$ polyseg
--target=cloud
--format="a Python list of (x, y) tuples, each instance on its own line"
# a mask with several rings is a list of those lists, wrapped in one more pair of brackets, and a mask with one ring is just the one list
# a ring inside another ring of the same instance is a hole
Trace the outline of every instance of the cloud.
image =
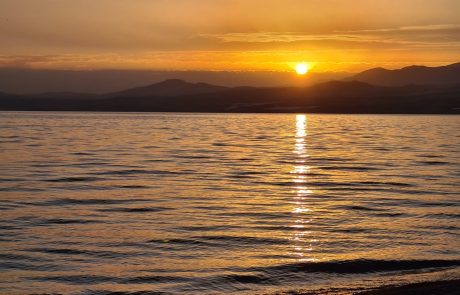
[(460, 58), (460, 23), (458, 19), (460, 1), (454, 0), (352, 0), (348, 1), (336, 0), (325, 1), (281, 0), (252, 1), (236, 0), (203, 0), (199, 1), (165, 0), (152, 1), (140, 0), (125, 1), (111, 0), (59, 0), (0, 0), (0, 67), (65, 68), (140, 68), (161, 69), (254, 70), (265, 69), (284, 70), (287, 63), (303, 60), (334, 64), (340, 69), (344, 64), (356, 63), (407, 62), (415, 63), (456, 61)]
[(332, 46), (342, 50), (359, 48), (366, 49), (372, 49), (376, 48), (387, 49), (408, 49), (420, 47), (449, 48), (458, 48), (460, 43), (460, 24), (434, 24), (436, 25), (414, 26), (358, 30), (336, 30), (330, 33), (314, 34), (307, 34), (300, 32), (258, 32), (236, 33), (210, 34), (200, 34), (198, 37), (218, 40), (224, 46), (232, 47), (232, 45), (239, 44), (242, 49), (245, 43), (249, 49), (257, 47), (264, 48), (264, 44), (270, 44), (270, 46), (282, 46), (286, 47), (290, 44), (297, 46), (304, 46), (303, 49), (314, 48), (323, 46), (327, 47)]
[(364, 30), (355, 30), (341, 31), (339, 30), (338, 32), (352, 33), (375, 32), (402, 32), (406, 31), (411, 32), (435, 31), (454, 30), (456, 31), (460, 29), (460, 24), (434, 24), (430, 25), (410, 26), (405, 26), (393, 28), (368, 29)]

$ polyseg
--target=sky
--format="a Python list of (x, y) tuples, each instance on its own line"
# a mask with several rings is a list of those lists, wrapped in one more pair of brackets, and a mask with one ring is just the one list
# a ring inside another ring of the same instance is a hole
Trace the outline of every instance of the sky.
[(0, 0), (0, 68), (58, 69), (82, 70), (113, 69), (180, 71), (292, 71), (298, 62), (307, 62), (315, 72), (355, 72), (374, 67), (397, 68), (414, 64), (433, 66), (460, 62), (460, 1), (455, 0), (252, 0), (71, 0)]

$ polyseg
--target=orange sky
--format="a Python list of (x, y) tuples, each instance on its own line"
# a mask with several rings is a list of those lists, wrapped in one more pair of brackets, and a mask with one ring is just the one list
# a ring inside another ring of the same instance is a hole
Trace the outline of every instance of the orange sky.
[(151, 0), (0, 0), (0, 67), (19, 67), (61, 69), (138, 69), (171, 70), (264, 71), (290, 71), (296, 62), (306, 61), (314, 64), (314, 71), (357, 71), (377, 66), (396, 68), (412, 64), (439, 65), (460, 61), (460, 0), (304, 0), (260, 1), (226, 0)]

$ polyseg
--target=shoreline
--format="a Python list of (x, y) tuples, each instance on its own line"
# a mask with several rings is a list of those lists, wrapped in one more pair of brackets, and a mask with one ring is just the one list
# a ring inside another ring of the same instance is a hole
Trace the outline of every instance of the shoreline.
[(165, 110), (153, 110), (149, 111), (135, 110), (89, 110), (83, 109), (79, 110), (65, 109), (5, 109), (0, 107), (0, 112), (9, 113), (73, 113), (96, 114), (224, 114), (222, 115), (231, 114), (246, 114), (251, 115), (264, 114), (283, 115), (298, 114), (321, 115), (394, 115), (425, 116), (423, 115), (429, 116), (433, 115), (440, 116), (456, 116), (460, 115), (460, 111), (450, 112), (339, 112), (341, 111), (331, 112), (323, 111), (325, 112), (307, 110), (309, 111), (299, 109), (296, 113), (296, 111), (250, 111), (208, 111), (204, 110), (200, 111)]
[(455, 295), (459, 294), (460, 286), (460, 279), (445, 279), (447, 280), (431, 281), (425, 281), (413, 283), (408, 283), (400, 285), (384, 285), (366, 288), (346, 288), (338, 287), (322, 288), (314, 290), (306, 290), (294, 291), (294, 290), (283, 292), (276, 292), (273, 294), (284, 295)]
[(442, 295), (452, 295), (459, 294), (460, 286), (460, 279), (451, 279), (453, 280), (432, 281), (413, 283), (402, 285), (385, 286), (370, 290), (355, 292), (354, 295), (410, 295), (414, 294), (419, 295), (435, 295), (437, 294)]

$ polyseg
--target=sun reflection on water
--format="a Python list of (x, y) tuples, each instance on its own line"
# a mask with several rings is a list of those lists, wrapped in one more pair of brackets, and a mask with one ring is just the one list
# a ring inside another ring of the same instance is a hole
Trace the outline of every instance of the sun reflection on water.
[(307, 200), (309, 195), (312, 193), (307, 186), (307, 175), (310, 169), (307, 163), (308, 154), (306, 141), (307, 139), (307, 119), (306, 115), (296, 115), (296, 132), (294, 149), (295, 159), (295, 163), (292, 170), (294, 187), (293, 188), (294, 197), (292, 202), (293, 206), (291, 212), (294, 217), (294, 225), (290, 226), (295, 229), (295, 230), (291, 238), (292, 244), (292, 253), (301, 261), (310, 261), (314, 260), (310, 253), (313, 249), (312, 244), (313, 241), (308, 238), (310, 233), (305, 226), (312, 220), (308, 217), (311, 212), (311, 208), (308, 208)]

